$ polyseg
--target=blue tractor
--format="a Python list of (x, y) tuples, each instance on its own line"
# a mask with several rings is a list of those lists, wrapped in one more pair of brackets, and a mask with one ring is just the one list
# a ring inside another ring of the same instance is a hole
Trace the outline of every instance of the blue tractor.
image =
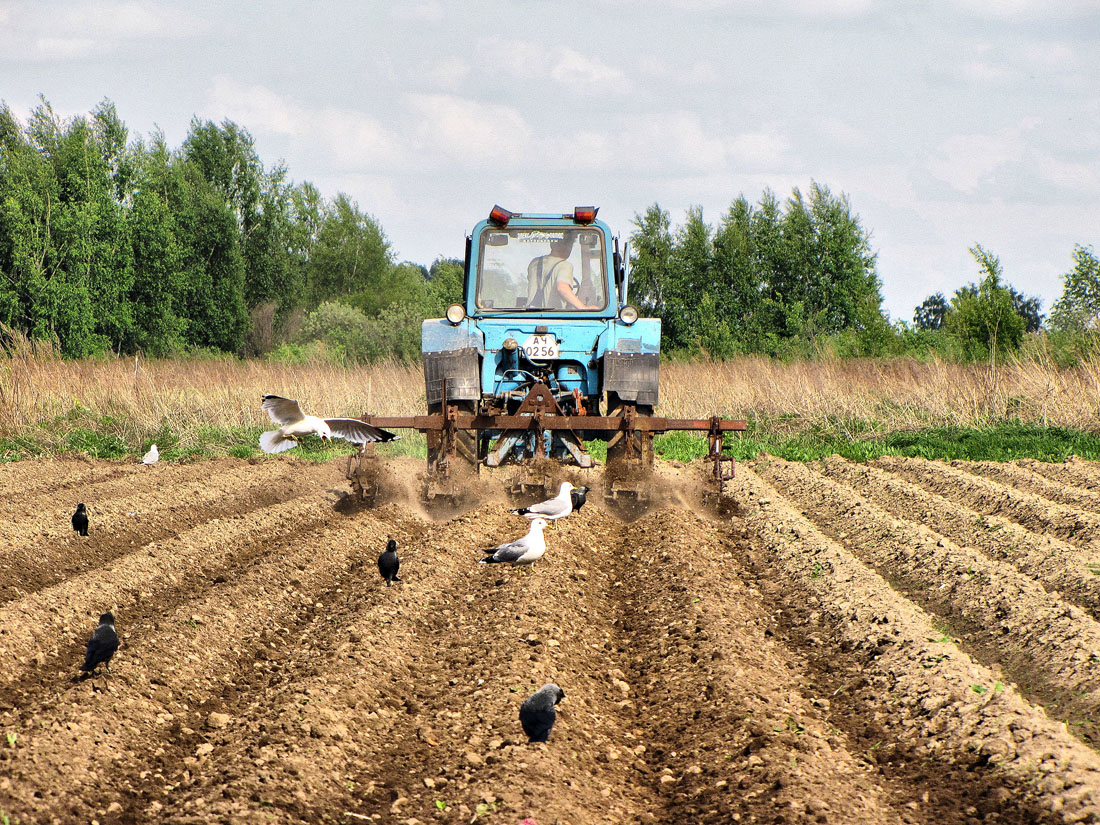
[(592, 207), (577, 207), (571, 214), (513, 213), (496, 205), (466, 239), (464, 301), (448, 306), (445, 318), (423, 321), (422, 339), (427, 415), (404, 418), (364, 416), (366, 420), (383, 427), (413, 427), (428, 435), (427, 498), (455, 495), (454, 462), (476, 467), (527, 464), (549, 459), (587, 469), (595, 464), (584, 443), (596, 438), (607, 441), (607, 465), (615, 481), (604, 489), (608, 497), (644, 497), (644, 478), (653, 461), (652, 435), (672, 428), (708, 431), (717, 478), (723, 477), (721, 446), (725, 431), (743, 429), (745, 423), (718, 419), (676, 420), (653, 417), (659, 393), (660, 319), (643, 318), (627, 300), (628, 278), (626, 251)]

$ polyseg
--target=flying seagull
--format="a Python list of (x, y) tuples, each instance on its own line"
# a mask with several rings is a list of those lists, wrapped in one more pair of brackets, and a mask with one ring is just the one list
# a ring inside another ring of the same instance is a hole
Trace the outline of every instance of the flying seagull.
[(79, 503), (76, 510), (72, 516), (71, 521), (73, 530), (78, 532), (82, 536), (88, 536), (88, 529), (89, 521), (87, 511), (84, 503)]
[(100, 664), (104, 664), (109, 669), (109, 662), (119, 647), (119, 639), (114, 626), (114, 616), (110, 611), (100, 615), (99, 624), (88, 643), (85, 660), (80, 670), (91, 675)]
[(357, 444), (395, 440), (400, 436), (353, 418), (340, 418), (324, 419), (303, 413), (297, 401), (272, 394), (263, 395), (261, 408), (268, 413), (274, 423), (280, 426), (278, 430), (265, 432), (260, 436), (260, 445), (265, 453), (278, 453), (297, 446), (299, 437), (316, 433), (324, 441), (336, 436)]
[(581, 486), (574, 488), (571, 492), (571, 499), (572, 511), (576, 512), (580, 510), (586, 502), (586, 496), (590, 489), (586, 486)]
[(520, 707), (519, 716), (521, 724), (531, 743), (547, 741), (556, 719), (556, 704), (566, 697), (564, 691), (555, 684), (549, 682), (525, 700)]
[(530, 519), (540, 517), (550, 520), (555, 520), (571, 514), (573, 508), (571, 497), (571, 492), (574, 488), (570, 482), (563, 481), (558, 494), (553, 498), (531, 506), (512, 510), (512, 514), (523, 515)]
[(387, 587), (391, 586), (392, 582), (401, 581), (398, 577), (398, 573), (400, 562), (397, 553), (397, 542), (391, 538), (388, 541), (386, 549), (378, 556), (378, 568), (381, 575), (386, 582)]
[(523, 537), (512, 542), (503, 544), (485, 551), (488, 555), (479, 562), (484, 564), (505, 563), (524, 566), (532, 564), (544, 554), (546, 548), (543, 531), (548, 522), (544, 518), (536, 517), (532, 521), (528, 533)]
[(151, 445), (149, 450), (143, 457), (141, 463), (145, 465), (151, 465), (156, 463), (159, 459), (159, 452), (156, 444), (155, 443)]

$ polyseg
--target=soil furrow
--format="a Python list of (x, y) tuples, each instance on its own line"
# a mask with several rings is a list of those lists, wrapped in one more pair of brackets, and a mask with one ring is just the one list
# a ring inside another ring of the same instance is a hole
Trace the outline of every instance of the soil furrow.
[(22, 678), (27, 668), (38, 666), (73, 646), (73, 639), (87, 638), (88, 626), (103, 610), (113, 610), (123, 627), (130, 611), (140, 615), (145, 602), (159, 608), (158, 596), (208, 586), (243, 560), (263, 551), (269, 537), (289, 530), (292, 534), (334, 517), (330, 493), (317, 493), (252, 511), (247, 517), (237, 516), (213, 520), (161, 542), (153, 542), (104, 566), (0, 606), (0, 686)]
[(1088, 491), (1095, 491), (1100, 488), (1100, 468), (1097, 468), (1096, 463), (1083, 460), (1075, 456), (1070, 456), (1065, 462), (1057, 463), (1047, 462), (1030, 459), (1022, 459), (1018, 461), (1019, 465), (1055, 482), (1068, 485)]
[(916, 459), (885, 457), (874, 460), (871, 464), (914, 482), (931, 491), (965, 504), (977, 512), (987, 515), (1002, 515), (1036, 532), (1049, 532), (1078, 547), (1100, 555), (1100, 516), (1071, 509), (1026, 492), (1021, 492), (991, 480), (977, 477), (938, 462), (927, 462)]
[[(268, 556), (238, 571), (232, 580), (183, 600), (153, 620), (119, 627), (127, 643), (118, 656), (112, 677), (75, 685), (37, 706), (21, 706), (6, 715), (5, 723), (24, 728), (27, 737), (13, 766), (15, 778), (29, 768), (28, 786), (38, 777), (64, 773), (74, 793), (63, 801), (79, 816), (103, 816), (115, 805), (119, 819), (164, 802), (202, 758), (204, 736), (198, 732), (213, 705), (262, 684), (279, 665), (279, 645), (302, 643), (295, 630), (325, 608), (321, 599), (340, 599), (336, 584), (348, 575), (354, 559), (362, 560), (361, 540), (377, 548), (394, 527), (393, 518), (384, 524), (368, 516), (364, 524), (342, 521), (313, 531), (270, 537)], [(145, 747), (134, 749), (134, 732), (142, 730), (155, 734)], [(30, 810), (35, 801), (24, 797), (12, 801), (24, 810)], [(119, 724), (105, 728), (98, 719), (114, 718)], [(74, 753), (74, 743), (83, 741), (85, 746)], [(113, 766), (109, 774), (102, 771), (104, 763)]]
[(811, 523), (754, 472), (742, 469), (730, 486), (739, 500), (748, 505), (745, 518), (768, 552), (774, 570), (835, 635), (835, 644), (863, 661), (862, 677), (873, 685), (874, 702), (865, 712), (882, 728), (888, 743), (931, 763), (961, 784), (965, 781), (1002, 788), (997, 812), (1018, 822), (1084, 821), (1100, 815), (1100, 757), (1025, 700), (1009, 685), (1000, 685), (996, 674), (947, 641), (937, 641), (932, 618), (894, 591), (882, 578), (853, 557), (847, 549), (819, 533)]
[(790, 686), (804, 684), (803, 663), (774, 638), (772, 619), (757, 593), (744, 583), (746, 576), (740, 562), (746, 555), (725, 527), (720, 530), (691, 515), (667, 510), (644, 517), (625, 534), (620, 554), (619, 577), (629, 598), (620, 601), (617, 627), (631, 654), (628, 672), (638, 710), (638, 722), (648, 742), (646, 771), (661, 793), (664, 804), (656, 813), (658, 822), (727, 823), (733, 816), (744, 822), (801, 821), (886, 823), (913, 821), (895, 809), (866, 762), (849, 752), (846, 740), (827, 720), (828, 701)]
[(854, 555), (896, 586), (923, 608), (942, 617), (951, 632), (959, 637), (970, 654), (989, 666), (1002, 668), (1027, 697), (1044, 704), (1049, 712), (1074, 726), (1072, 730), (1094, 746), (1100, 743), (1100, 730), (1092, 720), (1100, 718), (1100, 695), (1091, 695), (1100, 685), (1100, 625), (1081, 610), (1044, 591), (1037, 583), (1005, 564), (993, 561), (973, 549), (955, 544), (926, 527), (897, 519), (851, 490), (801, 464), (776, 460), (756, 462), (755, 471), (799, 506), (822, 533), (852, 546)]
[(169, 497), (159, 488), (160, 480), (147, 478), (138, 493), (111, 498), (100, 505), (96, 499), (88, 498), (92, 525), (89, 536), (81, 537), (71, 529), (70, 518), (73, 506), (40, 510), (31, 515), (16, 519), (6, 530), (12, 544), (0, 550), (0, 561), (6, 568), (0, 580), (0, 604), (28, 595), (72, 576), (110, 564), (114, 559), (212, 520), (240, 516), (250, 511), (297, 497), (305, 483), (313, 487), (323, 484), (331, 474), (331, 469), (272, 462), (264, 466), (261, 474), (244, 462), (173, 485)]
[(81, 456), (72, 458), (37, 459), (0, 464), (0, 518), (7, 518), (34, 511), (44, 499), (68, 498), (79, 501), (75, 496), (81, 490), (147, 472), (149, 468), (141, 465), (98, 461)]
[(1094, 556), (1052, 536), (1033, 533), (1015, 522), (1000, 516), (982, 515), (943, 496), (872, 466), (852, 463), (837, 456), (820, 463), (824, 473), (835, 480), (839, 480), (873, 503), (903, 520), (916, 520), (958, 544), (977, 548), (994, 560), (1008, 563), (1042, 583), (1047, 590), (1062, 594), (1096, 618), (1100, 618), (1100, 577), (1093, 570), (1100, 571), (1100, 564)]
[(1028, 467), (1013, 463), (983, 462), (951, 462), (952, 466), (970, 473), (990, 478), (1015, 489), (1022, 490), (1071, 508), (1085, 510), (1095, 514), (1100, 514), (1100, 493), (1074, 486), (1064, 481), (1054, 481)]
[[(491, 539), (475, 522), (512, 523), (512, 531), (526, 527), (514, 517), (480, 510), (472, 519), (435, 528), (423, 540), (422, 556), (442, 540), (450, 549), (434, 558), (431, 576), (384, 593), (385, 610), (353, 610), (328, 634), (340, 660), (321, 667), (319, 676), (291, 681), (277, 693), (265, 696), (263, 715), (241, 720), (252, 736), (232, 737), (241, 742), (262, 738), (265, 771), (320, 758), (327, 759), (332, 771), (304, 782), (299, 795), (286, 792), (287, 782), (253, 783), (252, 797), (310, 821), (350, 810), (361, 815), (426, 816), (439, 812), (436, 799), (468, 822), (478, 809), (537, 813), (546, 774), (576, 771), (575, 798), (539, 815), (577, 822), (628, 821), (649, 806), (612, 778), (598, 779), (600, 763), (590, 755), (577, 765), (577, 748), (608, 736), (607, 723), (595, 716), (570, 736), (574, 718), (584, 718), (589, 698), (607, 688), (603, 680), (573, 667), (569, 650), (584, 654), (608, 636), (602, 622), (559, 622), (555, 604), (533, 597), (532, 589), (562, 588), (571, 594), (577, 616), (583, 617), (592, 596), (579, 593), (590, 576), (572, 557), (592, 552), (578, 537), (577, 527), (554, 529), (549, 554), (529, 573), (479, 566), (477, 550)], [(526, 746), (515, 716), (521, 698), (549, 678), (567, 685), (568, 696), (550, 746)], [(217, 788), (221, 771), (237, 775), (255, 759), (254, 749), (238, 746), (216, 770), (203, 772)], [(281, 720), (302, 718), (309, 738), (256, 728), (268, 715)], [(242, 817), (246, 803), (211, 801), (203, 808)], [(517, 775), (499, 775), (497, 766), (511, 766)], [(402, 656), (386, 655), (396, 642)], [(363, 689), (362, 685), (386, 686), (380, 692)], [(607, 519), (594, 511), (592, 520)], [(340, 637), (357, 639), (351, 646)]]

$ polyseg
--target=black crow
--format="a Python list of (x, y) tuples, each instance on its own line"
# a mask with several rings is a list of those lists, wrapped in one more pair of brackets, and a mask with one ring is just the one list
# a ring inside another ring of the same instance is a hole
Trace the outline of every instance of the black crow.
[(388, 541), (386, 549), (378, 556), (378, 568), (381, 575), (386, 582), (387, 587), (391, 586), (392, 582), (401, 581), (398, 577), (398, 573), (400, 562), (397, 553), (397, 542), (391, 538)]
[(519, 713), (521, 724), (531, 743), (547, 741), (556, 719), (556, 704), (566, 697), (563, 690), (555, 684), (549, 682), (522, 703)]
[(572, 510), (575, 512), (580, 510), (586, 502), (586, 496), (590, 489), (586, 486), (580, 486), (573, 489), (571, 493)]
[(89, 521), (85, 505), (84, 503), (79, 503), (76, 510), (71, 518), (72, 528), (82, 536), (88, 536), (88, 527)]
[(85, 660), (80, 670), (90, 675), (101, 663), (109, 667), (109, 662), (119, 647), (119, 639), (114, 626), (114, 616), (110, 611), (100, 615), (99, 624), (88, 643)]

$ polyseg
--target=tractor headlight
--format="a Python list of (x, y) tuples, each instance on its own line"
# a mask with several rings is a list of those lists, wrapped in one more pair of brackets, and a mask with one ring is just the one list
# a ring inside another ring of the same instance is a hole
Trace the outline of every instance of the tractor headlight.
[(637, 308), (629, 304), (623, 306), (620, 310), (618, 316), (620, 320), (627, 325), (631, 325), (637, 321), (639, 317), (639, 312)]
[(455, 303), (448, 306), (445, 315), (447, 321), (455, 325), (459, 324), (466, 316), (464, 305)]

